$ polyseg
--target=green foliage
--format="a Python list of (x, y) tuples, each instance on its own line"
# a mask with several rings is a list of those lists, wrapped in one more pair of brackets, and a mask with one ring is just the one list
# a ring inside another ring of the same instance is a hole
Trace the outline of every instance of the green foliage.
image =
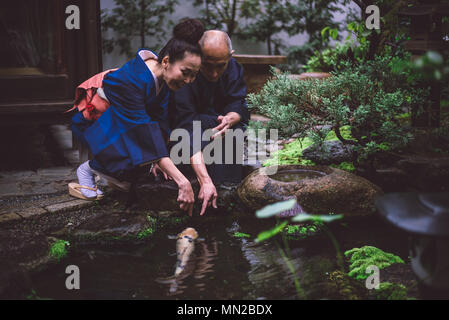
[(338, 36), (339, 24), (333, 21), (333, 15), (337, 12), (344, 12), (339, 4), (348, 4), (350, 0), (298, 0), (294, 1), (278, 0), (244, 0), (240, 1), (234, 0), (225, 1), (217, 0), (194, 0), (194, 5), (201, 7), (201, 17), (208, 29), (218, 29), (225, 30), (231, 37), (234, 35), (245, 40), (266, 42), (268, 54), (280, 54), (285, 47), (279, 35), (282, 32), (286, 32), (291, 36), (306, 32), (309, 36), (309, 42), (301, 47), (295, 46), (294, 50), (290, 50), (289, 57), (290, 65), (296, 65), (307, 62), (307, 58), (315, 50), (323, 48), (327, 42), (321, 36), (321, 30), (329, 25), (331, 36)]
[[(166, 1), (156, 0), (115, 0), (115, 6), (110, 13), (109, 10), (102, 10), (102, 16), (103, 50), (108, 53), (112, 52), (115, 47), (120, 47), (120, 54), (124, 54), (129, 58), (133, 57), (138, 48), (149, 48), (153, 50), (160, 49), (160, 42), (164, 39), (166, 27), (171, 26), (171, 21), (167, 20), (166, 15), (174, 12), (174, 6), (179, 2), (176, 0), (170, 0)], [(158, 40), (148, 46), (145, 38), (149, 36)], [(109, 39), (105, 36), (109, 30), (115, 31), (114, 38)], [(136, 47), (133, 43), (134, 39), (139, 39), (139, 45)]]
[[(297, 203), (296, 199), (292, 199), (278, 202), (268, 205), (261, 209), (255, 212), (258, 218), (266, 218), (273, 217), (282, 212), (292, 209)], [(333, 214), (327, 215), (313, 215), (305, 213), (300, 213), (291, 219), (292, 222), (305, 222), (310, 221), (318, 224), (322, 226), (324, 223), (328, 223), (342, 218), (344, 215), (337, 215)], [(260, 242), (268, 239), (276, 235), (285, 229), (289, 221), (285, 221), (277, 224), (273, 229), (266, 231), (259, 234), (256, 241)]]
[(407, 289), (404, 285), (396, 283), (384, 282), (379, 284), (379, 289), (376, 290), (376, 298), (380, 300), (407, 300)]
[(288, 221), (284, 221), (280, 223), (279, 223), (273, 228), (269, 230), (259, 233), (256, 239), (256, 242), (261, 242), (269, 239), (282, 232), (288, 223)]
[(304, 239), (320, 232), (323, 225), (323, 223), (318, 221), (310, 224), (302, 225), (287, 225), (286, 229), (283, 231), (287, 233), (288, 239)]
[(67, 248), (65, 248), (71, 244), (67, 241), (63, 240), (58, 240), (52, 244), (50, 248), (49, 255), (59, 261), (67, 255)]
[[(365, 28), (364, 23), (350, 22), (347, 27), (351, 33), (349, 35), (342, 44), (338, 43), (333, 47), (329, 47), (321, 51), (315, 50), (313, 55), (310, 56), (305, 68), (309, 72), (330, 72), (343, 70), (346, 67), (347, 63), (356, 64), (360, 64), (365, 61), (369, 47), (366, 36), (369, 32)], [(332, 30), (327, 27), (322, 30), (322, 36), (327, 34), (326, 30)], [(356, 39), (350, 38), (353, 33), (356, 37)], [(335, 36), (335, 31), (333, 31), (333, 37)]]
[[(335, 13), (343, 13), (342, 7), (351, 1), (345, 0), (305, 0), (300, 1), (293, 1), (289, 6), (289, 13), (292, 18), (284, 29), (292, 36), (302, 32), (308, 34), (308, 41), (304, 44), (300, 46), (296, 45), (289, 47), (286, 51), (288, 64), (280, 66), (281, 70), (288, 71), (295, 73), (299, 73), (303, 71), (301, 66), (306, 64), (310, 56), (317, 52), (321, 51), (329, 45), (329, 36), (334, 40), (339, 40), (340, 36), (339, 32), (342, 24), (334, 21), (333, 17)], [(297, 17), (301, 17), (299, 20)]]
[[(274, 74), (274, 79), (267, 82), (259, 94), (248, 94), (249, 107), (264, 115), (268, 116), (271, 120), (264, 124), (266, 129), (278, 129), (279, 137), (289, 137), (296, 133), (301, 140), (308, 136), (316, 140), (324, 140), (329, 132), (325, 127), (330, 126), (334, 131), (337, 137), (345, 144), (353, 144), (357, 162), (364, 162), (371, 156), (386, 149), (390, 150), (403, 147), (412, 139), (412, 135), (398, 120), (395, 116), (404, 113), (404, 109), (421, 108), (428, 94), (428, 90), (415, 88), (410, 84), (407, 71), (392, 70), (396, 59), (387, 56), (379, 57), (362, 65), (352, 66), (346, 62), (344, 70), (327, 79), (302, 81), (290, 78), (287, 74)], [(347, 139), (341, 136), (341, 128), (345, 126), (349, 126), (351, 139)]]
[(194, 6), (201, 7), (200, 12), (201, 18), (205, 24), (206, 29), (217, 29), (226, 31), (231, 38), (239, 28), (239, 18), (240, 12), (244, 11), (246, 7), (250, 6), (251, 0), (245, 0), (241, 1), (237, 0), (224, 1), (218, 0), (194, 0)]
[(235, 232), (233, 235), (234, 237), (239, 238), (249, 238), (252, 237), (248, 234), (239, 232)]
[(381, 269), (385, 268), (395, 263), (404, 263), (404, 261), (399, 257), (393, 254), (385, 252), (375, 247), (371, 246), (365, 246), (361, 248), (355, 248), (347, 251), (343, 254), (347, 257), (350, 257), (350, 262), (349, 271), (348, 275), (354, 278), (359, 280), (368, 278), (369, 274), (365, 273), (368, 266), (374, 265)]
[(240, 29), (239, 37), (246, 40), (266, 42), (268, 55), (275, 54), (279, 54), (280, 47), (283, 47), (280, 39), (277, 35), (286, 29), (286, 24), (293, 20), (289, 10), (290, 2), (283, 0), (259, 0), (257, 1), (245, 1), (246, 6), (243, 8), (242, 15), (246, 20), (247, 22), (244, 27)]
[(441, 82), (445, 88), (447, 87), (449, 79), (449, 61), (443, 57), (443, 55), (437, 52), (433, 51), (428, 51), (422, 56), (421, 56), (412, 62), (408, 61), (399, 66), (403, 69), (410, 69), (421, 76), (423, 80)]

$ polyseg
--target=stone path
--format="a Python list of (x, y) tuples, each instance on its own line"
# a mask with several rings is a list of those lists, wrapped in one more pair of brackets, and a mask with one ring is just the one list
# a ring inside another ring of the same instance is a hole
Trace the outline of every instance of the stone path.
[(67, 189), (68, 182), (76, 181), (76, 169), (78, 162), (78, 151), (72, 149), (72, 139), (71, 132), (68, 125), (55, 125), (50, 127), (50, 131), (57, 144), (57, 148), (63, 153), (66, 161), (69, 165), (65, 166), (38, 169), (35, 171), (0, 171), (0, 224), (22, 219), (34, 218), (40, 215), (78, 209), (91, 206), (93, 202), (79, 199), (69, 196)]

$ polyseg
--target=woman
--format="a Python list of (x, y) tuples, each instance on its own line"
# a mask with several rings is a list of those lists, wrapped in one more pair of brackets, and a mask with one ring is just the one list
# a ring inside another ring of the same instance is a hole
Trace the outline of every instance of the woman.
[(169, 134), (167, 105), (168, 105), (169, 90), (178, 90), (186, 84), (194, 81), (201, 64), (201, 52), (198, 42), (204, 31), (203, 25), (198, 20), (190, 19), (177, 25), (174, 30), (174, 36), (161, 51), (158, 56), (148, 50), (140, 50), (135, 58), (117, 70), (109, 73), (104, 78), (101, 92), (111, 105), (96, 121), (86, 121), (78, 112), (72, 119), (73, 133), (78, 139), (87, 143), (94, 158), (80, 165), (77, 171), (79, 183), (76, 188), (69, 186), (70, 193), (81, 198), (90, 199), (97, 199), (103, 195), (95, 186), (94, 173), (104, 177), (118, 187), (126, 190), (130, 184), (123, 181), (129, 178), (135, 168), (146, 164), (155, 163), (179, 185), (178, 201), (182, 209), (192, 213), (194, 197), (190, 183), (171, 161), (166, 146), (164, 136)]

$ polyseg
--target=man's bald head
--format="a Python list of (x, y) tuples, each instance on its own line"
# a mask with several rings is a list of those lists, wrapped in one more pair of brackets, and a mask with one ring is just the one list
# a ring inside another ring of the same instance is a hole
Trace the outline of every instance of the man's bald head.
[(200, 40), (200, 44), (203, 55), (203, 61), (201, 69), (201, 72), (209, 81), (216, 82), (226, 70), (228, 63), (233, 53), (231, 40), (225, 32), (217, 30), (210, 30), (205, 32)]
[(232, 52), (232, 44), (228, 34), (222, 31), (216, 30), (209, 30), (205, 32), (200, 40), (200, 45), (202, 49), (206, 49), (206, 50), (211, 48), (227, 50), (228, 54)]

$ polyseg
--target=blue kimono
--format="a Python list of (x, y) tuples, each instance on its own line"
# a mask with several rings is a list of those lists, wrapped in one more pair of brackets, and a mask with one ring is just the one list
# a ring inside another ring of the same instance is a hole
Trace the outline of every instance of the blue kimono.
[[(173, 128), (185, 128), (190, 134), (190, 156), (201, 150), (194, 150), (193, 135), (193, 121), (201, 121), (201, 136), (205, 130), (216, 127), (219, 123), (217, 119), (218, 115), (225, 115), (229, 112), (235, 112), (239, 114), (241, 118), (241, 122), (231, 129), (240, 129), (244, 130), (249, 120), (249, 114), (246, 99), (246, 85), (243, 76), (243, 67), (233, 58), (231, 58), (225, 71), (217, 82), (210, 82), (199, 72), (194, 82), (173, 93), (170, 99), (170, 120)], [(215, 183), (231, 181), (238, 182), (242, 179), (242, 170), (241, 165), (212, 164), (207, 167), (208, 172)], [(200, 146), (202, 150), (209, 142), (202, 141)], [(179, 168), (183, 171), (189, 170), (184, 165)], [(175, 141), (172, 145), (176, 145)]]
[[(168, 110), (169, 88), (165, 85), (160, 89), (151, 71), (145, 63), (142, 57), (156, 56), (146, 50), (141, 50), (134, 59), (129, 61), (119, 69), (107, 75), (103, 81), (103, 90), (111, 106), (102, 114), (100, 118), (87, 126), (77, 126), (83, 130), (83, 137), (93, 155), (94, 159), (90, 161), (90, 166), (94, 169), (119, 178), (123, 177), (133, 169), (142, 164), (155, 161), (163, 157), (169, 157), (162, 131), (167, 137), (169, 133), (168, 118)], [(75, 116), (72, 123), (76, 121)]]

